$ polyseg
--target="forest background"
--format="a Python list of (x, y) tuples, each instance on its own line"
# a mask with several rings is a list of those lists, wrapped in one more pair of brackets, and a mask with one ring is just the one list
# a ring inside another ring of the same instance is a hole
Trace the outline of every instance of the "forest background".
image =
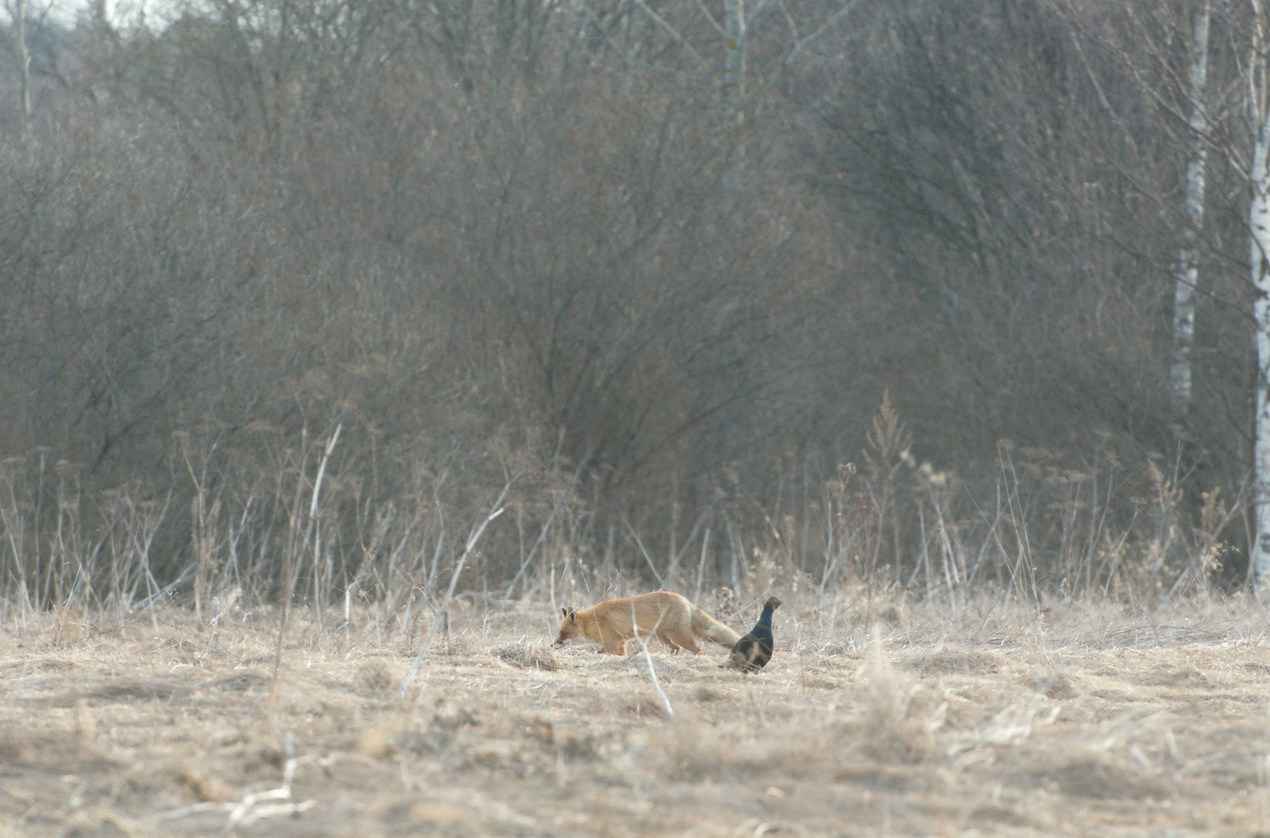
[(507, 596), (620, 577), (652, 586), (745, 588), (752, 573), (791, 573), (821, 590), (847, 581), (954, 601), (976, 586), (1024, 597), (1105, 593), (1151, 602), (1246, 583), (1255, 536), (1255, 413), (1260, 381), (1251, 204), (1263, 114), (1266, 11), (1256, 2), (1109, 3), (1092, 0), (726, 0), (319, 0), (214, 0), (155, 8), (96, 5), (60, 17), (34, 0), (8, 0), (0, 72), (0, 590), (10, 602), (109, 604), (187, 595), (201, 611), (215, 591), (331, 602), (365, 596), (400, 606), (464, 572), (462, 587)]

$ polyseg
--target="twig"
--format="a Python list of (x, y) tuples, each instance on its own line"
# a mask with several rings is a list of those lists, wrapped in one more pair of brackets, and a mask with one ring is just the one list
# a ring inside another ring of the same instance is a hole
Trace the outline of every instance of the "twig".
[(314, 606), (321, 620), (324, 598), (320, 589), (323, 575), (321, 571), (322, 553), (322, 528), (318, 517), (321, 491), (328, 463), (342, 431), (342, 423), (338, 423), (324, 450), (316, 475), (308, 513), (308, 520), (313, 548), (313, 570)]
[(460, 575), (466, 562), (490, 523), (504, 511), (502, 503), (519, 475), (512, 477), (503, 488), (500, 494), (491, 507), (490, 511), (468, 537), (464, 551), (455, 566), (448, 589), (442, 601), (436, 617), (409, 671), (402, 681), (399, 692), (402, 697), (406, 694), (417, 673), (427, 653), (433, 638), (446, 616), (448, 606), (453, 596)]
[[(245, 826), (268, 817), (285, 816), (298, 814), (316, 805), (314, 800), (291, 802), (292, 784), (298, 762), (295, 757), (289, 757), (285, 763), (283, 783), (279, 788), (248, 794), (232, 809), (226, 824), (225, 831), (230, 833), (237, 824)], [(258, 805), (270, 801), (289, 801), (264, 806)], [(287, 740), (288, 751), (292, 746), (291, 737), (288, 733)], [(303, 761), (311, 761), (311, 757), (306, 757)]]
[[(271, 692), (275, 700), (281, 667), (281, 659), (297, 573), (295, 565), (294, 549), (289, 545), (284, 558), (284, 581), (280, 608), (277, 641), (275, 651)], [(317, 532), (317, 544), (314, 549), (314, 575), (316, 580), (318, 574), (317, 562), (320, 551), (320, 529), (315, 525), (321, 489), (327, 464), (342, 430), (342, 422), (336, 428), (326, 445), (315, 479), (314, 489), (310, 501), (308, 516), (309, 529), (305, 536), (305, 543)]]
[(637, 533), (627, 517), (623, 514), (622, 522), (626, 527), (661, 588), (666, 588), (666, 583), (662, 576), (658, 571), (648, 551)]
[(538, 536), (530, 551), (506, 590), (503, 598), (510, 599), (517, 584), (523, 576), (544, 542), (552, 526), (559, 511), (559, 505), (556, 505), (542, 527)]
[[(674, 711), (668, 698), (659, 683), (648, 646), (641, 635), (636, 620), (634, 601), (632, 598), (631, 607), (631, 614), (634, 638), (640, 645), (647, 667), (649, 676), (654, 690), (661, 701), (662, 707), (668, 718), (674, 718)], [(657, 625), (659, 625), (664, 614), (659, 616)], [(653, 631), (657, 630), (655, 625)]]
[(135, 614), (147, 612), (155, 606), (159, 601), (167, 596), (189, 578), (195, 569), (195, 563), (190, 563), (175, 580), (138, 603), (133, 604), (128, 610)]

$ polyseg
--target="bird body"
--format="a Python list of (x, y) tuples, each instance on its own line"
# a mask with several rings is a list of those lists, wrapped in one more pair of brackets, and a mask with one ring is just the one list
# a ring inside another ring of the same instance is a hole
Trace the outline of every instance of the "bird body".
[(733, 647), (726, 667), (746, 672), (757, 672), (766, 665), (772, 656), (774, 645), (771, 622), (773, 613), (782, 603), (777, 597), (770, 597), (765, 604), (761, 615), (755, 626), (748, 634), (740, 638)]

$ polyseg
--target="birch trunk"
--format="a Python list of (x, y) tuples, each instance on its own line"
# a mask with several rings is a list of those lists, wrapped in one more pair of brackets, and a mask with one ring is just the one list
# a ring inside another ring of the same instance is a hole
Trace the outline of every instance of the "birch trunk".
[(1206, 176), (1205, 169), (1208, 147), (1208, 118), (1204, 99), (1207, 85), (1208, 48), (1211, 10), (1210, 3), (1206, 0), (1195, 14), (1188, 98), (1190, 108), (1189, 125), (1190, 152), (1186, 176), (1186, 208), (1187, 223), (1175, 270), (1174, 332), (1171, 382), (1175, 406), (1183, 411), (1191, 402), (1195, 305), (1195, 293), (1198, 282), (1198, 240), (1203, 222)]
[(1258, 371), (1256, 387), (1254, 427), (1255, 436), (1254, 469), (1256, 524), (1257, 536), (1252, 559), (1254, 588), (1260, 598), (1270, 591), (1270, 386), (1270, 299), (1270, 164), (1270, 110), (1262, 106), (1254, 142), (1253, 167), (1251, 172), (1252, 194), (1249, 219), (1251, 234), (1251, 277), (1254, 287), (1254, 312)]
[(725, 60), (722, 87), (722, 98), (733, 123), (735, 134), (732, 139), (732, 156), (725, 173), (725, 186), (731, 196), (740, 190), (740, 172), (744, 159), (744, 133), (746, 94), (746, 12), (744, 0), (724, 0)]
[(723, 99), (738, 129), (744, 124), (746, 55), (746, 25), (744, 0), (724, 0), (725, 60), (723, 79)]
[(26, 20), (26, 0), (17, 0), (13, 8), (15, 49), (18, 63), (21, 107), (21, 126), (23, 135), (26, 134), (32, 112), (30, 84), (30, 58), (26, 40), (25, 24)]

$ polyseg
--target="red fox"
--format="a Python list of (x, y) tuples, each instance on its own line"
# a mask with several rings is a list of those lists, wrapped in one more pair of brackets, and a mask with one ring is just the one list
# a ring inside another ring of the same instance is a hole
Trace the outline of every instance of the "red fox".
[(667, 591), (657, 591), (631, 597), (608, 600), (579, 611), (569, 608), (563, 608), (564, 617), (554, 646), (559, 647), (570, 639), (579, 638), (600, 645), (603, 653), (622, 655), (627, 652), (627, 643), (637, 635), (644, 637), (652, 635), (671, 646), (674, 654), (683, 649), (696, 653), (702, 652), (694, 640), (694, 635), (731, 648), (740, 638), (738, 633), (719, 622), (681, 595)]

